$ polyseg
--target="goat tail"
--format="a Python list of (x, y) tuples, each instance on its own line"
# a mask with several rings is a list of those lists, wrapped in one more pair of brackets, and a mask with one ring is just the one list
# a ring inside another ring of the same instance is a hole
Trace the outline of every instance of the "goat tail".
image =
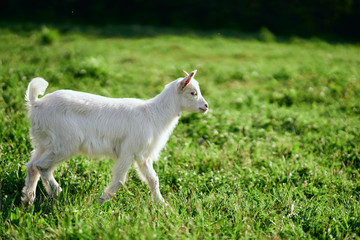
[(25, 99), (30, 106), (37, 100), (39, 95), (43, 95), (48, 85), (48, 82), (42, 78), (38, 77), (33, 79), (32, 79), (28, 86), (25, 97)]

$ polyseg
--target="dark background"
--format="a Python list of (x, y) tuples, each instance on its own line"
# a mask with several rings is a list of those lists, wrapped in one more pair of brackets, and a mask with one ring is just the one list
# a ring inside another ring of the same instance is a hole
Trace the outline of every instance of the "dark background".
[(342, 38), (360, 40), (360, 0), (264, 0), (181, 0), (177, 1), (165, 0), (136, 0), (122, 1), (100, 0), (39, 0), (35, 1), (23, 0), (9, 0), (0, 2), (0, 21), (5, 22), (44, 22), (92, 24), (98, 25), (105, 24), (135, 24), (159, 26), (191, 28), (203, 30), (216, 29), (231, 29), (246, 32), (258, 31), (262, 27), (266, 27), (276, 34), (283, 35), (294, 35), (306, 37), (313, 36), (337, 36)]

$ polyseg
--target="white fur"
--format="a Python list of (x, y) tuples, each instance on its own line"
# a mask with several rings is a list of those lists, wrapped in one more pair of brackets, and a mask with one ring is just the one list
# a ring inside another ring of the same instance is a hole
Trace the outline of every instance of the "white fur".
[(107, 156), (116, 159), (113, 170), (112, 182), (100, 197), (99, 202), (102, 203), (108, 200), (117, 191), (120, 186), (125, 186), (126, 174), (132, 163), (136, 161), (138, 171), (142, 178), (149, 185), (154, 201), (164, 203), (163, 199), (159, 190), (159, 180), (153, 168), (153, 161), (157, 160), (160, 152), (165, 145), (171, 133), (178, 122), (181, 111), (206, 112), (208, 108), (207, 102), (201, 95), (198, 82), (193, 78), (196, 72), (195, 70), (184, 78), (180, 78), (168, 84), (160, 94), (150, 100), (108, 98), (96, 95), (68, 90), (60, 90), (46, 95), (40, 99), (37, 98), (39, 94), (43, 94), (48, 84), (43, 78), (35, 78), (30, 82), (26, 95), (31, 126), (30, 133), (35, 148), (30, 161), (27, 165), (27, 173), (22, 201), (32, 204), (35, 198), (36, 186), (40, 176), (49, 195), (58, 195), (61, 191), (59, 185), (55, 180), (52, 173), (57, 165), (72, 156), (80, 153), (92, 156)]

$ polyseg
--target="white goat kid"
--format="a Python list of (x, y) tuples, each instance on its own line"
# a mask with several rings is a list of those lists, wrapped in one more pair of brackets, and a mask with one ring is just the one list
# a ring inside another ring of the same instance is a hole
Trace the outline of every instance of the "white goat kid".
[(181, 111), (206, 113), (209, 106), (201, 94), (198, 82), (194, 78), (196, 70), (188, 74), (184, 71), (185, 77), (176, 80), (168, 84), (160, 94), (150, 100), (108, 98), (96, 95), (68, 90), (59, 90), (38, 99), (38, 95), (43, 95), (48, 84), (43, 78), (36, 78), (31, 81), (27, 89), (26, 98), (28, 105), (28, 112), (31, 125), (30, 133), (35, 149), (32, 153), (31, 159), (27, 166), (27, 174), (22, 199), (25, 203), (34, 204), (36, 187), (40, 176), (48, 194), (52, 196), (60, 194), (61, 189), (53, 176), (53, 172), (56, 166), (70, 157), (80, 153), (92, 156), (107, 156), (116, 160), (114, 165), (111, 183), (102, 194), (99, 200), (100, 204), (110, 199), (119, 188), (125, 184), (127, 171), (135, 160), (140, 177), (148, 184), (155, 202), (165, 203), (159, 189), (159, 180), (153, 168), (153, 161), (157, 160), (160, 152), (165, 145), (171, 133), (178, 122)]

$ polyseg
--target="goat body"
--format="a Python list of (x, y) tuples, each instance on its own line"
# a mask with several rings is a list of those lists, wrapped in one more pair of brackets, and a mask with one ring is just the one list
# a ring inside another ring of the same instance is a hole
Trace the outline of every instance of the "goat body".
[(30, 82), (26, 95), (31, 126), (30, 133), (32, 141), (35, 147), (30, 161), (27, 165), (27, 174), (22, 200), (30, 204), (34, 203), (36, 186), (40, 176), (49, 195), (59, 195), (61, 189), (53, 176), (53, 171), (57, 165), (72, 156), (80, 153), (90, 156), (106, 156), (115, 160), (111, 184), (103, 193), (99, 199), (99, 203), (107, 202), (120, 186), (125, 186), (126, 173), (135, 159), (139, 175), (148, 184), (155, 202), (165, 203), (159, 190), (159, 180), (153, 168), (153, 161), (157, 160), (160, 152), (165, 145), (171, 133), (178, 122), (181, 111), (206, 112), (208, 108), (207, 102), (201, 95), (198, 83), (193, 77), (197, 71), (193, 71), (190, 75), (185, 72), (185, 78), (180, 78), (167, 85), (161, 93), (152, 99), (144, 100), (125, 98), (116, 99), (85, 93), (68, 90), (59, 90), (46, 95), (38, 100), (38, 95), (43, 95), (48, 84), (43, 78), (35, 78)]

